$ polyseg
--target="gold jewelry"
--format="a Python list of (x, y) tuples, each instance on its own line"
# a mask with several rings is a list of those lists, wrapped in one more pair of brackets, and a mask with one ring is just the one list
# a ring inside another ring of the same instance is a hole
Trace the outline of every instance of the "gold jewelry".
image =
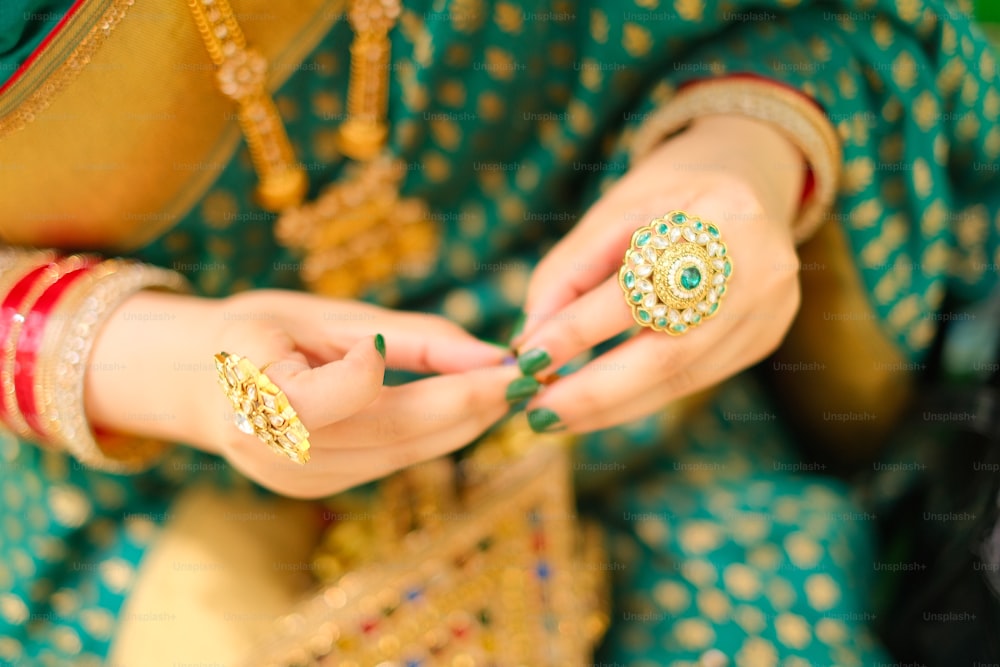
[(533, 433), (522, 415), (501, 425), (473, 447), (460, 466), (447, 457), (415, 465), (380, 481), (372, 494), (343, 493), (328, 499), (324, 517), (332, 521), (314, 555), (312, 566), (323, 586), (279, 619), (261, 643), (248, 649), (252, 664), (286, 666), (307, 664), (346, 665), (570, 665), (593, 664), (592, 649), (607, 627), (610, 570), (604, 540), (596, 526), (579, 520), (574, 503), (569, 458), (574, 440), (571, 435), (541, 436)]
[(619, 281), (636, 322), (642, 326), (674, 335), (683, 334), (717, 312), (732, 272), (732, 262), (720, 232), (715, 225), (680, 211), (673, 211), (634, 232), (619, 275)]
[(801, 244), (810, 238), (824, 221), (836, 197), (842, 170), (842, 150), (837, 131), (821, 108), (799, 93), (772, 82), (734, 78), (701, 81), (680, 90), (671, 100), (642, 123), (633, 136), (630, 152), (633, 163), (640, 160), (666, 137), (681, 130), (695, 119), (709, 114), (734, 113), (767, 122), (784, 135), (803, 153), (813, 174), (815, 186), (800, 208), (792, 230), (796, 244)]
[(146, 288), (182, 293), (190, 291), (189, 284), (179, 273), (131, 261), (109, 259), (94, 267), (64, 294), (47, 322), (38, 357), (35, 393), (38, 413), (41, 417), (48, 440), (89, 467), (114, 473), (135, 473), (147, 468), (171, 446), (167, 443), (137, 437), (106, 434), (96, 437), (88, 423), (84, 406), (84, 380), (88, 372), (106, 372), (116, 370), (95, 368), (90, 364), (90, 354), (100, 329), (127, 298)]
[(348, 88), (348, 117), (339, 130), (339, 147), (345, 155), (358, 161), (354, 169), (346, 169), (344, 179), (325, 188), (313, 202), (302, 203), (309, 185), (303, 169), (297, 164), (283, 122), (265, 86), (268, 62), (248, 46), (228, 0), (188, 0), (209, 53), (216, 66), (220, 90), (237, 103), (239, 120), (259, 178), (258, 199), (263, 207), (281, 214), (274, 228), (278, 242), (303, 254), (299, 273), (311, 292), (344, 298), (356, 297), (372, 286), (397, 275), (415, 278), (427, 275), (433, 266), (441, 236), (426, 204), (420, 199), (399, 196), (406, 170), (406, 164), (384, 151), (388, 135), (386, 118), (391, 57), (389, 33), (401, 13), (400, 0), (353, 0), (348, 18), (356, 35), (351, 47), (351, 70)]
[(353, 0), (348, 16), (355, 37), (351, 47), (351, 71), (348, 89), (348, 118), (339, 129), (340, 147), (343, 154), (356, 160), (371, 160), (379, 154), (385, 144), (388, 133), (386, 114), (388, 102), (388, 76), (391, 60), (391, 45), (388, 34), (396, 22), (401, 12), (400, 0)]
[(297, 162), (289, 139), (274, 102), (265, 87), (268, 64), (265, 58), (256, 51), (248, 48), (243, 32), (229, 3), (224, 0), (187, 0), (213, 63), (217, 66), (217, 80), (222, 93), (236, 102), (239, 122), (247, 143), (252, 161), (259, 178), (257, 197), (261, 207), (276, 213), (302, 202), (308, 186), (305, 170)]
[(234, 423), (241, 432), (255, 435), (275, 452), (286, 456), (297, 463), (304, 464), (309, 460), (309, 433), (290, 404), (286, 395), (259, 369), (250, 361), (237, 355), (222, 352), (214, 356), (220, 384), (235, 409)]

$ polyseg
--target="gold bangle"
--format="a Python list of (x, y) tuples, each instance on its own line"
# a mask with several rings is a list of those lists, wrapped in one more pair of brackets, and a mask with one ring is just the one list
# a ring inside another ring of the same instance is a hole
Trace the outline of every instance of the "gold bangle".
[(814, 190), (800, 208), (793, 230), (796, 244), (801, 244), (815, 233), (835, 199), (842, 169), (842, 148), (837, 134), (825, 113), (799, 93), (767, 81), (741, 79), (702, 80), (681, 90), (665, 105), (646, 119), (634, 133), (629, 152), (633, 163), (638, 162), (666, 137), (681, 130), (695, 119), (709, 114), (734, 113), (770, 123), (785, 136), (803, 153), (813, 172), (815, 183)]
[(108, 260), (95, 267), (86, 278), (70, 288), (60, 301), (45, 330), (39, 356), (40, 360), (36, 380), (36, 395), (46, 434), (51, 441), (89, 467), (111, 472), (134, 473), (147, 468), (170, 446), (166, 443), (142, 438), (100, 434), (100, 443), (87, 422), (84, 402), (84, 382), (91, 352), (99, 331), (111, 315), (127, 298), (144, 289), (156, 289), (177, 292), (190, 292), (187, 281), (177, 272), (124, 260)]
[(52, 250), (29, 250), (7, 246), (0, 246), (0, 295), (5, 295), (10, 288), (28, 268), (32, 268), (52, 262), (56, 255)]

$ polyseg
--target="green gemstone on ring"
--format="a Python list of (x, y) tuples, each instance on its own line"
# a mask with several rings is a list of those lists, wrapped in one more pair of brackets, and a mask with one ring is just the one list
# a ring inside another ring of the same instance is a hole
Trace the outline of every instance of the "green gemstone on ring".
[(639, 291), (635, 291), (630, 294), (630, 301), (634, 303), (639, 303), (642, 301), (643, 297), (642, 293), (638, 292)]
[(714, 314), (717, 310), (719, 305), (717, 301), (716, 303), (711, 304), (707, 314), (710, 315)]
[(682, 224), (688, 220), (687, 216), (682, 213), (678, 213), (673, 216), (673, 221), (678, 224)]
[(708, 225), (708, 226), (707, 230), (709, 234), (716, 238), (719, 238), (720, 234), (719, 230), (713, 225)]
[(722, 245), (718, 251), (718, 255), (721, 257), (726, 255), (726, 249), (725, 245)]
[(643, 323), (647, 323), (651, 321), (652, 317), (648, 311), (640, 309), (638, 312), (638, 317)]
[(700, 315), (696, 313), (692, 316), (691, 323), (693, 325), (698, 324), (701, 320), (701, 315)]
[(726, 290), (726, 286), (722, 285), (717, 288), (717, 293), (719, 297), (720, 297), (725, 294)]
[(681, 323), (675, 323), (669, 328), (673, 331), (677, 333), (681, 333), (685, 331), (687, 327)]
[(695, 221), (693, 224), (694, 229), (697, 231), (701, 231), (705, 228), (704, 227), (703, 223), (700, 221)]
[(731, 274), (732, 268), (731, 262), (727, 260), (724, 265), (723, 270), (724, 275), (728, 278)]
[(690, 266), (682, 270), (680, 277), (680, 283), (683, 288), (690, 291), (696, 288), (701, 283), (702, 277), (701, 273), (697, 267)]
[(660, 222), (656, 225), (655, 230), (657, 234), (661, 235), (665, 235), (668, 231), (668, 224)]
[(651, 237), (651, 233), (647, 231), (648, 232), (644, 232), (637, 237), (635, 245), (641, 247), (647, 245)]
[(668, 321), (666, 317), (659, 317), (654, 321), (654, 325), (659, 328), (666, 328), (668, 324)]
[(630, 290), (634, 288), (636, 280), (636, 275), (631, 271), (624, 273), (623, 282), (626, 288), (630, 289)]

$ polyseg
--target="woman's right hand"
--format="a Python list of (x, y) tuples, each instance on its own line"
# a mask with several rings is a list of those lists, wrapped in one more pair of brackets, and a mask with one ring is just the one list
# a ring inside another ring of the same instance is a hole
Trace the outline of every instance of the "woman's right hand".
[[(507, 412), (506, 386), (519, 375), (516, 365), (502, 366), (505, 350), (479, 341), (445, 318), (417, 313), (400, 313), (357, 302), (331, 299), (295, 292), (260, 289), (218, 301), (143, 291), (131, 298), (114, 314), (96, 342), (87, 376), (86, 406), (94, 427), (187, 443), (223, 456), (248, 477), (279, 494), (302, 498), (322, 497), (455, 450), (474, 440)], [(232, 424), (232, 408), (218, 384), (213, 355), (221, 350), (243, 356), (260, 368), (268, 363), (267, 376), (284, 391), (310, 434), (310, 461), (303, 466), (274, 453), (254, 436), (242, 433)], [(385, 365), (435, 376), (396, 387), (382, 386)], [(387, 358), (383, 360), (374, 343), (376, 333), (386, 337)]]

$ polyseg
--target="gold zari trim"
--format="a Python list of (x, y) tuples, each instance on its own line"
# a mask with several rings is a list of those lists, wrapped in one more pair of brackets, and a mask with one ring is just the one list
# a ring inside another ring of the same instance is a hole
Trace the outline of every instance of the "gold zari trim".
[(836, 132), (824, 113), (798, 93), (764, 81), (720, 79), (699, 82), (683, 89), (668, 103), (648, 118), (636, 131), (630, 151), (633, 161), (639, 161), (667, 136), (681, 130), (693, 120), (708, 114), (736, 113), (770, 123), (787, 137), (804, 154), (812, 169), (815, 181), (814, 191), (801, 206), (793, 231), (796, 243), (801, 244), (813, 235), (822, 223), (836, 196), (842, 167), (842, 151)]
[[(0, 102), (0, 139), (11, 133), (22, 129), (50, 105), (53, 98), (64, 88), (74, 80), (112, 33), (126, 14), (129, 8), (133, 6), (135, 0), (113, 0), (110, 7), (97, 21), (80, 43), (60, 65), (49, 75), (45, 78), (44, 85), (39, 86), (9, 113), (4, 114), (4, 105)], [(5, 94), (9, 95), (22, 86), (30, 86), (32, 83), (30, 74), (25, 74), (22, 80), (14, 82)], [(86, 5), (70, 21), (86, 21), (88, 17), (82, 16), (87, 10)], [(71, 29), (67, 27), (62, 30), (66, 32)], [(63, 35), (57, 35), (55, 39), (60, 39)], [(50, 45), (46, 48), (52, 49), (55, 45)]]
[[(6, 134), (0, 142), (0, 162), (4, 165), (0, 195), (0, 242), (15, 246), (95, 249), (110, 255), (134, 249), (160, 236), (198, 203), (232, 159), (240, 143), (238, 115), (232, 101), (218, 93), (212, 62), (187, 4), (177, 0), (141, 0), (115, 21), (109, 10), (113, 0), (88, 0), (0, 98), (0, 123), (18, 117), (22, 130)], [(343, 15), (345, 0), (298, 0), (294, 3), (275, 3), (268, 0), (231, 0), (247, 39), (272, 66), (267, 73), (268, 92), (281, 86)], [(43, 111), (32, 104), (38, 94), (49, 96)], [(78, 68), (72, 80), (60, 79), (71, 68)], [(74, 58), (74, 50), (90, 53), (87, 58)]]
[(592, 649), (608, 625), (608, 580), (603, 542), (595, 527), (576, 520), (568, 456), (573, 437), (534, 435), (522, 417), (507, 423), (476, 446), (462, 464), (461, 476), (452, 460), (438, 459), (415, 466), (381, 481), (374, 503), (363, 507), (338, 506), (340, 497), (330, 500), (335, 515), (346, 517), (329, 528), (313, 561), (324, 585), (277, 622), (275, 631), (249, 653), (245, 665), (361, 665), (394, 664), (422, 657), (431, 664), (554, 665), (583, 665), (592, 663)]

